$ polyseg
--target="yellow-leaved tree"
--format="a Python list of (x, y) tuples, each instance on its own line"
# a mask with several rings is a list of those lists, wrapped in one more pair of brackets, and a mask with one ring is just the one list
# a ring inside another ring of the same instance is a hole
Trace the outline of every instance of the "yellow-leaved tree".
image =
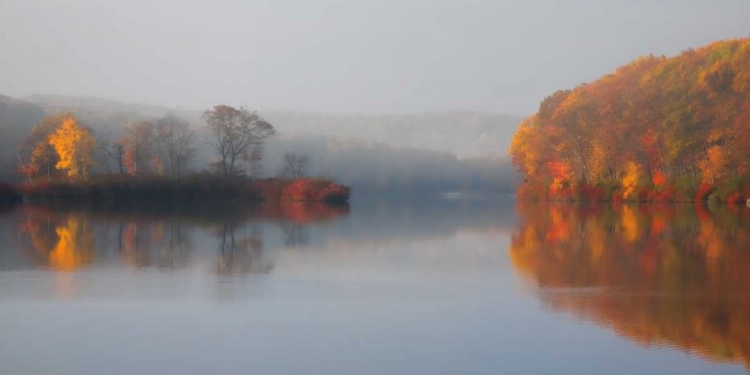
[(58, 129), (49, 136), (49, 143), (58, 154), (59, 160), (55, 166), (58, 169), (66, 171), (68, 176), (78, 179), (85, 179), (88, 175), (88, 168), (94, 165), (93, 159), (95, 147), (95, 141), (91, 131), (80, 126), (75, 118), (71, 116), (63, 120)]

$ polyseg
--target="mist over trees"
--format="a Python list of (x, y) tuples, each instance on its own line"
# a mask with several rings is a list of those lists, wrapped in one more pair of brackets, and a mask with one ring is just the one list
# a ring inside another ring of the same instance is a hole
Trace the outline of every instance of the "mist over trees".
[(2, 137), (0, 137), (0, 180), (11, 181), (17, 177), (16, 172), (16, 167), (18, 163), (18, 149), (21, 145), (22, 141), (27, 135), (31, 131), (32, 127), (44, 118), (45, 114), (43, 109), (31, 103), (6, 96), (0, 95), (0, 131), (2, 131)]
[(119, 142), (124, 150), (125, 163), (127, 172), (132, 175), (145, 174), (151, 173), (152, 169), (160, 169), (161, 161), (154, 159), (155, 135), (154, 127), (152, 121), (135, 121), (125, 125), (124, 130), (126, 134)]
[(23, 176), (33, 186), (35, 178), (42, 177), (49, 179), (65, 176), (77, 180), (86, 179), (92, 169), (99, 174), (126, 173), (133, 175), (164, 175), (174, 179), (178, 179), (193, 153), (192, 143), (193, 133), (186, 122), (170, 115), (153, 121), (132, 121), (122, 127), (122, 136), (116, 141), (110, 141), (104, 133), (96, 136), (91, 128), (80, 124), (79, 120), (70, 112), (62, 112), (54, 115), (47, 116), (34, 126), (20, 143), (17, 149), (17, 173)]
[(305, 155), (299, 155), (295, 153), (286, 153), (284, 156), (284, 166), (281, 173), (281, 176), (287, 177), (295, 179), (305, 176), (308, 172), (308, 168), (310, 164), (310, 160), (309, 156)]
[(453, 153), (462, 158), (471, 158), (488, 156), (506, 156), (506, 151), (517, 125), (524, 119), (520, 116), (486, 112), (448, 111), (405, 114), (371, 114), (367, 113), (339, 114), (293, 111), (265, 111), (263, 116), (278, 128), (283, 129), (291, 134), (314, 137), (324, 135), (342, 139), (351, 139), (363, 141), (371, 141), (394, 146)]
[[(262, 117), (279, 134), (268, 138), (261, 144), (251, 142), (235, 159), (233, 168), (229, 157), (227, 167), (252, 178), (283, 177), (287, 153), (307, 157), (309, 162), (302, 174), (330, 178), (353, 187), (354, 194), (383, 194), (472, 190), (512, 192), (519, 178), (502, 152), (504, 143), (510, 140), (498, 136), (514, 126), (496, 120), (513, 116), (466, 112), (455, 112), (403, 115), (335, 115), (274, 111)], [(223, 171), (223, 163), (216, 145), (216, 133), (211, 132), (204, 119), (204, 112), (144, 105), (120, 103), (100, 99), (54, 96), (32, 96), (28, 105), (53, 114), (68, 108), (83, 126), (91, 129), (96, 142), (95, 165), (90, 170), (91, 174), (108, 173), (154, 173), (177, 178), (187, 173)], [(449, 137), (458, 139), (454, 151), (439, 151), (409, 146), (422, 142), (416, 135), (434, 122), (439, 130), (437, 136), (427, 134), (424, 139), (437, 139), (436, 148), (450, 148)], [(457, 156), (459, 148), (482, 143), (493, 143), (497, 152), (486, 152), (480, 147), (475, 155)], [(6, 180), (20, 180), (22, 176), (16, 174), (17, 157), (13, 154)], [(52, 161), (49, 169), (51, 178), (63, 173), (56, 169)], [(393, 140), (396, 144), (374, 140), (383, 137)], [(24, 132), (24, 138), (34, 124), (28, 124)], [(357, 129), (361, 129), (361, 137), (357, 137)]]
[(158, 148), (162, 154), (163, 166), (166, 174), (172, 179), (179, 179), (187, 167), (190, 160), (194, 153), (194, 145), (193, 147), (194, 133), (190, 130), (188, 122), (172, 115), (168, 115), (157, 120), (156, 125), (156, 133)]
[(310, 157), (309, 175), (332, 178), (353, 188), (353, 194), (418, 194), (426, 192), (459, 191), (512, 192), (519, 181), (518, 175), (507, 161), (501, 158), (460, 158), (451, 153), (392, 146), (387, 144), (320, 136), (280, 136), (267, 142), (265, 155), (268, 169), (274, 171), (283, 170), (286, 162), (285, 155), (289, 153)]
[(254, 153), (257, 159), (263, 140), (275, 134), (274, 127), (255, 112), (251, 112), (245, 107), (235, 108), (224, 105), (219, 105), (210, 110), (205, 111), (202, 116), (209, 128), (208, 144), (212, 146), (218, 154), (220, 160), (211, 166), (225, 176), (234, 176), (244, 174), (239, 165), (242, 160), (249, 161), (255, 148), (259, 149)]
[(56, 165), (59, 161), (59, 157), (49, 141), (49, 137), (61, 126), (64, 121), (73, 118), (71, 113), (62, 112), (52, 116), (46, 116), (30, 130), (20, 142), (16, 148), (16, 154), (18, 171), (29, 183), (33, 183), (32, 178), (39, 175), (49, 178), (59, 175)]

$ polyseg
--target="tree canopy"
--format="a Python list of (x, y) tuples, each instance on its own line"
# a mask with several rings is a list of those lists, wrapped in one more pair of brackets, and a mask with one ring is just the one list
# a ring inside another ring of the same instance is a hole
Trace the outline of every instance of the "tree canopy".
[(750, 59), (750, 39), (736, 39), (719, 42), (669, 58), (651, 55), (639, 58), (594, 82), (554, 93), (541, 102), (538, 112), (522, 121), (513, 138), (509, 151), (518, 170), (525, 175), (525, 182), (520, 190), (520, 194), (552, 195), (576, 187), (590, 187), (612, 184), (619, 199), (635, 198), (641, 187), (666, 190), (689, 181), (714, 187), (750, 176)]
[(66, 171), (67, 175), (74, 178), (82, 179), (87, 177), (89, 168), (94, 165), (93, 157), (96, 144), (90, 130), (80, 126), (75, 118), (71, 116), (64, 119), (61, 124), (49, 137), (49, 143), (57, 153), (59, 158), (55, 166), (58, 169)]
[(238, 161), (249, 160), (254, 148), (261, 147), (263, 140), (275, 134), (274, 127), (255, 112), (249, 110), (245, 107), (236, 108), (225, 105), (219, 105), (204, 112), (203, 117), (206, 122), (211, 134), (208, 143), (217, 151), (219, 159), (215, 166), (224, 176), (235, 176), (243, 173)]

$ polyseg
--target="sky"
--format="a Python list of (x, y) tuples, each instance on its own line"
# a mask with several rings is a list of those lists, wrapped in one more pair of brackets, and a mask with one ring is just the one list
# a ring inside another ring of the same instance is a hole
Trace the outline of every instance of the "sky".
[(221, 103), (263, 110), (392, 113), (456, 110), (487, 111), (523, 115), (535, 112), (540, 101), (552, 92), (589, 82), (644, 54), (671, 55), (721, 39), (750, 36), (750, 0), (567, 0), (509, 1), (505, 0), (419, 1), (294, 0), (242, 1), (220, 0), (103, 1), (83, 0), (0, 0), (0, 94), (24, 97), (31, 94), (95, 96), (122, 101), (202, 109)]

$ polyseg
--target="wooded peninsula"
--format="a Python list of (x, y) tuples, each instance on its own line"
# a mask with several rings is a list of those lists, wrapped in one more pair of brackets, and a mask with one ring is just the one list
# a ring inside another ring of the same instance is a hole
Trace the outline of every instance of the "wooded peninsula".
[[(17, 150), (17, 173), (25, 179), (15, 186), (0, 184), (0, 201), (41, 200), (69, 200), (102, 203), (185, 201), (220, 199), (236, 199), (254, 201), (299, 201), (344, 202), (349, 199), (350, 189), (329, 180), (305, 177), (309, 159), (306, 155), (286, 154), (283, 178), (255, 179), (262, 161), (264, 140), (276, 134), (275, 128), (256, 113), (244, 107), (236, 108), (224, 105), (218, 105), (204, 112), (203, 116), (209, 135), (205, 141), (215, 153), (214, 161), (205, 169), (196, 173), (187, 171), (187, 166), (193, 157), (195, 137), (187, 121), (174, 116), (130, 122), (123, 126), (123, 137), (113, 142), (95, 136), (91, 128), (84, 126), (71, 112), (62, 112), (46, 117), (32, 128)], [(96, 167), (97, 173), (90, 173)]]
[(700, 201), (745, 202), (750, 196), (750, 38), (716, 42), (698, 49), (685, 51), (676, 57), (652, 56), (642, 57), (591, 83), (554, 93), (543, 100), (537, 113), (525, 119), (515, 133), (509, 151), (516, 167), (525, 177), (518, 189), (518, 197), (543, 200), (665, 202), (674, 201)]

